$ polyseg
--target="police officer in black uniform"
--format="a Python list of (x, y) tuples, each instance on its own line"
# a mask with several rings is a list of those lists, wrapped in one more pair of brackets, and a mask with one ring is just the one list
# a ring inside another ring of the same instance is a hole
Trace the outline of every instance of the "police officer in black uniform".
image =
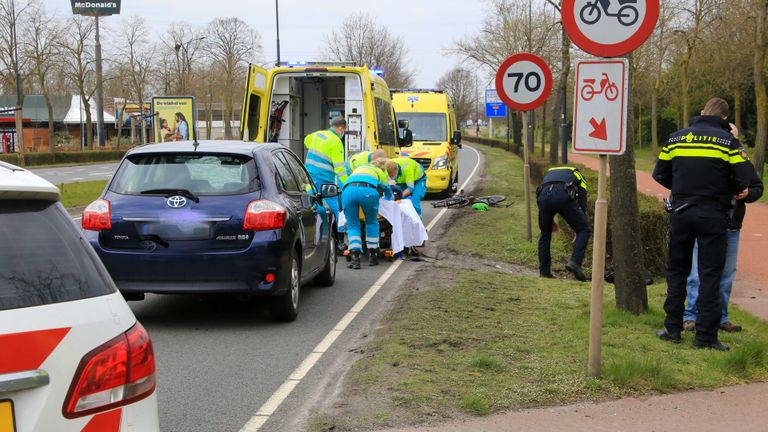
[(748, 161), (746, 151), (730, 132), (731, 128), (727, 120), (729, 109), (727, 102), (719, 98), (711, 98), (700, 115), (691, 119), (688, 127), (672, 134), (661, 151), (652, 177), (663, 186), (671, 190), (672, 197), (667, 278), (668, 290), (664, 306), (666, 317), (663, 329), (656, 332), (659, 339), (680, 344), (686, 293), (686, 283), (691, 267), (694, 242), (698, 242), (698, 266), (700, 283), (694, 347), (726, 351), (728, 347), (718, 341), (718, 329), (722, 310), (719, 286), (726, 256), (728, 213), (732, 197), (742, 192), (748, 185), (754, 169)]
[(541, 277), (553, 278), (551, 271), (551, 262), (550, 245), (554, 218), (557, 213), (565, 220), (576, 233), (573, 252), (571, 258), (566, 265), (566, 269), (574, 274), (577, 279), (581, 281), (588, 280), (581, 267), (591, 231), (586, 213), (587, 205), (587, 185), (583, 175), (574, 167), (556, 167), (549, 170), (537, 190), (537, 203), (539, 210), (539, 221), (540, 235), (538, 247), (539, 263), (539, 272)]

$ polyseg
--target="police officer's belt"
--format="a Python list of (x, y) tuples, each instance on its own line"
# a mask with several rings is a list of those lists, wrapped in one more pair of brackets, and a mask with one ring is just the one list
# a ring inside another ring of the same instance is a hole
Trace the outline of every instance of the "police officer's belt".
[(678, 195), (673, 195), (673, 202), (676, 207), (684, 203), (688, 203), (692, 206), (728, 208), (731, 204), (731, 196), (713, 196), (691, 195)]

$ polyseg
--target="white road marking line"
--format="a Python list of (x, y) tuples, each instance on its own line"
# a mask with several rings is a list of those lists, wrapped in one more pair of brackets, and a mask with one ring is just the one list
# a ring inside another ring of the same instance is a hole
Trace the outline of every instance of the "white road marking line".
[[(403, 261), (397, 260), (381, 275), (366, 293), (333, 328), (317, 346), (293, 372), (288, 378), (259, 409), (255, 415), (241, 428), (239, 432), (257, 432), (263, 427), (272, 415), (288, 397), (293, 390), (309, 372), (347, 327), (396, 271)], [(465, 188), (478, 170), (480, 163), (480, 153), (472, 147), (465, 146), (475, 152), (477, 160), (474, 168), (460, 190)], [(427, 231), (431, 230), (448, 210), (444, 208), (435, 216), (428, 226)]]
[(95, 176), (110, 175), (112, 174), (111, 170), (110, 172), (106, 172), (92, 173), (87, 174), (90, 176)]

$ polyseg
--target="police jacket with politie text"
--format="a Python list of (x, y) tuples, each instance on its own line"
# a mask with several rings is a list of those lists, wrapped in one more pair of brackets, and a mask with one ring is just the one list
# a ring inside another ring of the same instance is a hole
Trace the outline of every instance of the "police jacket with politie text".
[(704, 201), (719, 202), (725, 207), (730, 205), (732, 196), (750, 185), (752, 179), (757, 176), (743, 146), (731, 135), (729, 123), (718, 116), (697, 116), (690, 120), (689, 127), (673, 133), (661, 150), (652, 177), (664, 187), (670, 189), (674, 200), (683, 202), (687, 201), (696, 203)]
[(576, 198), (581, 209), (585, 212), (587, 211), (587, 183), (580, 171), (573, 167), (563, 166), (565, 167), (556, 167), (550, 168), (544, 177), (541, 185), (537, 192), (537, 196), (542, 188), (549, 184), (561, 183), (572, 188), (576, 188)]

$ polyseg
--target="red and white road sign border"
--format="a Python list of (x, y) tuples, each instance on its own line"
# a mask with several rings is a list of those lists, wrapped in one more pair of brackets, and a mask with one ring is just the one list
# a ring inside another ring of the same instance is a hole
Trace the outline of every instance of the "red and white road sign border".
[[(572, 152), (577, 153), (608, 154), (619, 155), (624, 154), (626, 147), (626, 133), (625, 131), (627, 119), (627, 89), (628, 72), (626, 60), (622, 58), (623, 59), (609, 60), (579, 61), (576, 65), (576, 71), (575, 78), (576, 86), (574, 98), (573, 128), (572, 133)], [(621, 64), (624, 70), (622, 74), (622, 81), (619, 87), (621, 108), (624, 111), (621, 116), (622, 119), (619, 130), (619, 138), (620, 142), (617, 150), (611, 150), (588, 148), (578, 149), (576, 129), (578, 124), (579, 104), (579, 99), (581, 98), (579, 68), (583, 64)]]
[(617, 57), (628, 53), (636, 49), (644, 43), (653, 32), (659, 15), (660, 9), (659, 0), (639, 0), (645, 1), (646, 7), (646, 12), (642, 22), (635, 34), (623, 41), (615, 44), (604, 44), (592, 40), (583, 33), (576, 22), (575, 7), (575, 0), (563, 0), (561, 8), (561, 18), (566, 32), (571, 40), (580, 48), (586, 52), (599, 57)]
[[(534, 54), (525, 52), (515, 54), (509, 57), (502, 63), (497, 71), (495, 81), (497, 94), (509, 109), (520, 111), (530, 111), (542, 105), (550, 95), (553, 82), (551, 70), (544, 59)], [(504, 75), (512, 64), (524, 61), (528, 61), (538, 66), (542, 73), (543, 84), (544, 88), (540, 96), (535, 100), (529, 103), (521, 103), (517, 102), (508, 96), (504, 90)]]

